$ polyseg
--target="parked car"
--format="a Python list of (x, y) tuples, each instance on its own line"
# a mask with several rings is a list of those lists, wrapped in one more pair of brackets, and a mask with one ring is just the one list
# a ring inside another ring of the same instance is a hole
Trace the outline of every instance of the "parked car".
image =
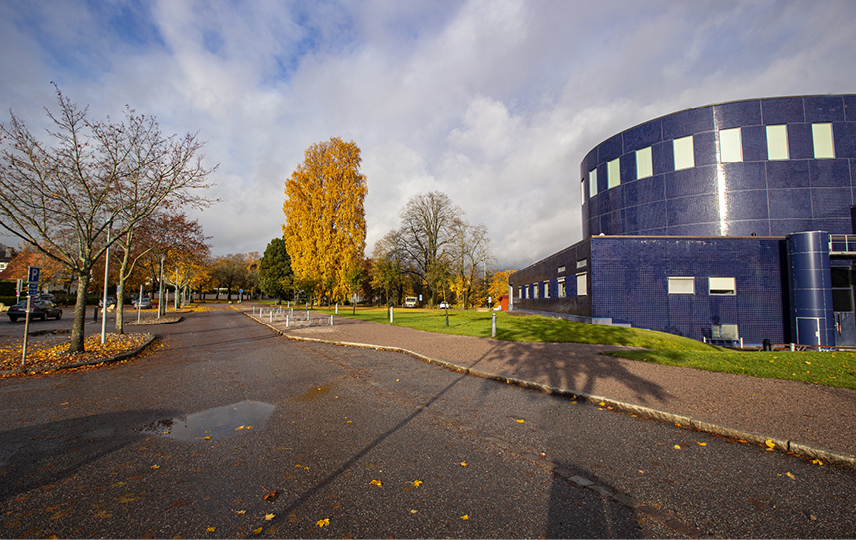
[(147, 297), (142, 297), (142, 300), (138, 297), (133, 297), (132, 302), (133, 306), (142, 309), (151, 309), (153, 306), (151, 299)]
[[(116, 304), (116, 298), (114, 297), (108, 296), (106, 299), (106, 304), (108, 308), (111, 306), (115, 306)], [(104, 302), (104, 298), (100, 299), (98, 304), (99, 308), (103, 306)]]
[(442, 309), (451, 309), (451, 305), (444, 301), (439, 304), (439, 308)]
[[(36, 299), (32, 301), (31, 314), (31, 319), (40, 319), (43, 321), (50, 317), (52, 317), (58, 320), (62, 318), (62, 309), (50, 300), (44, 300)], [(11, 307), (7, 312), (11, 322), (15, 322), (20, 318), (26, 318), (27, 300), (23, 300)]]
[(416, 308), (418, 304), (417, 305), (418, 299), (415, 297), (405, 297), (404, 307), (409, 308)]

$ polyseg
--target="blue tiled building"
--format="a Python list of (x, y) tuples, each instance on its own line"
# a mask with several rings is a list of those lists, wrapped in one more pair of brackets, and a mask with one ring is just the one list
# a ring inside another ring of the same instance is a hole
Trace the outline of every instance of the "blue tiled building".
[(853, 316), (852, 259), (856, 254), (852, 208), (856, 198), (856, 95), (827, 95), (745, 100), (680, 111), (631, 128), (597, 145), (581, 162), (580, 183), (584, 240), (510, 276), (511, 308), (560, 313), (583, 320), (623, 324), (669, 332), (695, 338), (734, 339), (828, 345), (856, 345), (856, 323)]

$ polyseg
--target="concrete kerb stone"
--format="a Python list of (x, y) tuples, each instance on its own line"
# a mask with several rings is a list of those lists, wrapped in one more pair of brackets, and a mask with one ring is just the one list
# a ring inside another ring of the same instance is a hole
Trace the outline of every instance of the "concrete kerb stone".
[(496, 380), (507, 384), (540, 391), (550, 394), (571, 399), (581, 399), (598, 405), (603, 404), (616, 410), (674, 424), (680, 427), (755, 444), (767, 446), (767, 441), (772, 441), (776, 450), (839, 465), (856, 470), (856, 457), (841, 454), (827, 449), (817, 448), (798, 442), (755, 433), (747, 432), (673, 413), (577, 391), (511, 377), (507, 377), (466, 367), (446, 361), (432, 358), (400, 347), (379, 346), (370, 344), (338, 341), (289, 335), (241, 310), (234, 308), (241, 313), (291, 340), (313, 342), (403, 353), (428, 363), (440, 366), (453, 371), (482, 378)]
[(138, 354), (155, 340), (158, 336), (150, 333), (150, 337), (142, 344), (133, 350), (107, 359), (95, 360), (53, 367), (43, 368), (20, 368), (12, 370), (6, 370), (0, 371), (0, 375), (8, 375), (29, 372), (42, 372), (55, 371), (64, 369), (68, 369), (103, 363), (110, 363), (120, 361), (134, 356)]

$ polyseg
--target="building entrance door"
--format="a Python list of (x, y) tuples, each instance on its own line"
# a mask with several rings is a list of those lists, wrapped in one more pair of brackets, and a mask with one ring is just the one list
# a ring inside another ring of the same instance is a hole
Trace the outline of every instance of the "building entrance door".
[(822, 345), (821, 341), (820, 326), (820, 318), (812, 317), (797, 317), (797, 345)]

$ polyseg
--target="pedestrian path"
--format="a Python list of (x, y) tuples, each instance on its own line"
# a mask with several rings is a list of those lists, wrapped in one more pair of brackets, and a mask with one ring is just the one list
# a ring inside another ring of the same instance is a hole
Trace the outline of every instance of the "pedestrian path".
[(371, 323), (335, 316), (332, 326), (287, 328), (284, 321), (270, 323), (267, 318), (254, 317), (252, 305), (244, 304), (235, 308), (289, 337), (405, 351), (423, 359), (480, 376), (499, 379), (556, 393), (572, 394), (620, 409), (657, 418), (687, 427), (760, 444), (771, 439), (778, 449), (856, 467), (856, 391), (775, 379), (766, 379), (639, 362), (607, 356), (600, 353), (622, 347), (568, 343), (523, 343), (431, 333), (388, 324)]

